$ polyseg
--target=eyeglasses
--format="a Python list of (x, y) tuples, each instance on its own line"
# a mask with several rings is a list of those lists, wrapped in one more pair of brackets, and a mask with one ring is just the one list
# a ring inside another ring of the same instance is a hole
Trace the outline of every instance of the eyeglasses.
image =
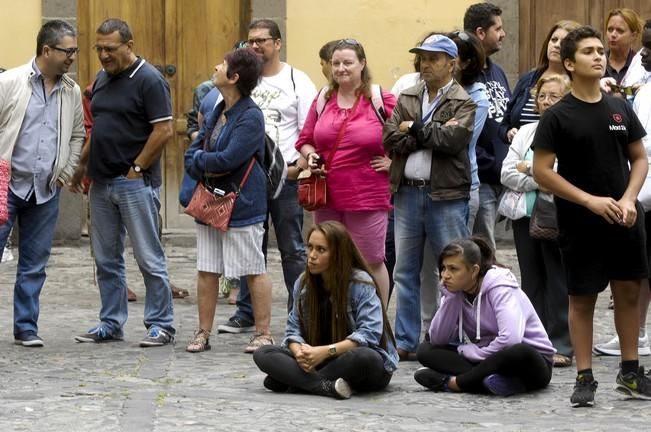
[(471, 41), (470, 40), (470, 36), (464, 31), (456, 31), (452, 33), (453, 38), (454, 37), (457, 37), (461, 40), (465, 42)]
[(68, 58), (69, 58), (78, 53), (79, 53), (80, 49), (78, 47), (68, 48), (62, 48), (54, 46), (49, 47), (53, 49), (62, 52), (64, 52)]
[(105, 46), (95, 45), (94, 47), (95, 51), (99, 54), (103, 52), (110, 54), (114, 52), (123, 45), (125, 45), (124, 41), (118, 45), (112, 46)]
[(270, 40), (274, 40), (276, 39), (272, 37), (269, 37), (265, 38), (247, 39), (246, 44), (250, 47), (252, 47), (255, 43), (255, 45), (260, 46), (267, 42), (266, 41)]

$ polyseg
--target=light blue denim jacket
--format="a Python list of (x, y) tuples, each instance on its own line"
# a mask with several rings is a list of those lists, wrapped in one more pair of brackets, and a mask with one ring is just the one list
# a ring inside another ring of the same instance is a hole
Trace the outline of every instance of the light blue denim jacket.
[[(385, 370), (390, 373), (397, 369), (398, 361), (398, 355), (395, 347), (387, 336), (387, 350), (380, 347), (380, 341), (384, 330), (381, 303), (377, 295), (370, 275), (362, 270), (354, 269), (348, 291), (349, 295), (347, 310), (347, 320), (350, 333), (346, 338), (355, 342), (362, 346), (368, 347), (378, 352), (383, 357)], [(306, 343), (301, 333), (301, 321), (310, 317), (300, 317), (299, 312), (299, 300), (305, 296), (306, 292), (301, 283), (304, 276), (300, 276), (295, 283), (294, 290), (294, 305), (287, 319), (286, 333), (282, 346), (287, 349), (290, 342)]]

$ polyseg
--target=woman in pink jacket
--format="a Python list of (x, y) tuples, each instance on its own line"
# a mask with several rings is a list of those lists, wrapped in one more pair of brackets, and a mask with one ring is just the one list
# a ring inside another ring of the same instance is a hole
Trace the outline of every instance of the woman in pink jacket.
[(521, 290), (515, 277), (508, 269), (496, 265), (494, 250), (480, 237), (455, 241), (445, 247), (439, 258), (442, 297), (440, 307), (431, 323), (428, 342), (422, 343), (417, 352), (418, 359), (425, 367), (416, 371), (414, 378), (422, 385), (434, 391), (488, 393), (503, 396), (541, 389), (547, 386), (552, 377), (552, 361), (555, 351), (540, 320), (526, 294)]
[[(360, 43), (352, 39), (343, 39), (334, 44), (331, 58), (332, 76), (329, 86), (325, 89), (325, 104), (321, 112), (317, 112), (319, 96), (314, 101), (295, 147), (307, 160), (311, 170), (318, 173), (322, 170), (326, 171), (327, 193), (327, 207), (315, 212), (315, 222), (320, 223), (329, 220), (336, 220), (344, 224), (369, 265), (375, 279), (378, 283), (384, 305), (387, 303), (389, 284), (388, 274), (384, 262), (387, 221), (390, 202), (388, 167), (385, 163), (382, 135), (383, 121), (390, 116), (396, 103), (395, 97), (390, 92), (376, 91), (382, 100), (382, 109), (376, 109), (372, 99), (374, 92), (364, 50)], [(341, 136), (331, 163), (324, 166), (338, 138), (341, 131)]]

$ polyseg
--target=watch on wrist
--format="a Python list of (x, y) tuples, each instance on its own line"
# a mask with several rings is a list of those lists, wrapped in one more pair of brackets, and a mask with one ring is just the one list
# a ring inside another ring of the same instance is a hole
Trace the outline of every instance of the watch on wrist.
[(134, 172), (140, 174), (143, 172), (143, 168), (140, 165), (134, 164), (133, 167)]
[(336, 355), (337, 353), (336, 345), (334, 344), (332, 344), (328, 346), (328, 352), (330, 356)]

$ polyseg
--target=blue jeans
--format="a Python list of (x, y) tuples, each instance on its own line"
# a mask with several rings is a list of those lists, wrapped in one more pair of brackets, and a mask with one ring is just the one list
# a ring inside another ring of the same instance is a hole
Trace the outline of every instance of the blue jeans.
[(174, 334), (172, 298), (166, 265), (166, 259), (158, 234), (159, 227), (158, 217), (160, 205), (159, 190), (150, 186), (142, 179), (129, 180), (124, 175), (102, 183), (94, 181), (89, 193), (91, 220), (91, 240), (97, 268), (97, 277), (101, 300), (100, 319), (110, 332), (120, 332), (127, 320), (127, 288), (124, 257), (125, 237), (128, 231), (134, 255), (144, 280), (146, 291), (144, 315), (144, 324), (146, 328), (157, 326)]
[(487, 240), (493, 249), (495, 249), (495, 235), (494, 235), (497, 213), (498, 199), (502, 190), (501, 185), (481, 184), (479, 190), (479, 207), (477, 211), (472, 231), (473, 235), (479, 236)]
[(395, 289), (397, 296), (395, 334), (397, 348), (416, 353), (419, 343), (421, 328), (420, 289), (421, 281), (420, 276), (423, 260), (423, 252), (427, 239), (436, 260), (445, 246), (455, 239), (468, 237), (467, 227), (468, 213), (468, 199), (461, 199), (441, 201), (432, 200), (429, 196), (429, 188), (402, 185), (394, 196), (396, 263), (394, 274)]
[[(274, 227), (278, 248), (280, 252), (285, 285), (288, 293), (287, 307), (288, 313), (293, 305), (293, 293), (294, 283), (305, 269), (306, 261), (306, 253), (302, 235), (303, 219), (303, 209), (298, 203), (298, 183), (292, 180), (288, 180), (277, 198), (268, 202), (270, 216)], [(240, 289), (236, 303), (237, 307), (234, 317), (253, 323), (254, 319), (249, 290), (245, 278), (240, 278)], [(266, 230), (263, 248), (266, 257), (268, 235)], [(268, 224), (264, 228), (268, 231)]]
[(9, 221), (0, 227), (0, 254), (4, 248), (14, 223), (18, 218), (19, 240), (18, 246), (19, 254), (16, 278), (14, 289), (14, 336), (29, 333), (38, 334), (39, 297), (46, 278), (46, 273), (45, 269), (49, 259), (58, 215), (60, 188), (48, 202), (37, 205), (33, 194), (30, 200), (25, 201), (15, 195), (9, 189), (8, 204)]

